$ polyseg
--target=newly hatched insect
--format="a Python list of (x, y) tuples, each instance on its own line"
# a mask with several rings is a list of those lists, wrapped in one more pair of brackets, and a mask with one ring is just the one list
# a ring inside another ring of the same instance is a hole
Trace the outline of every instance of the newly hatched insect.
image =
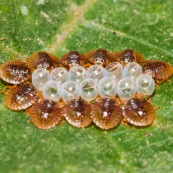
[(173, 72), (173, 68), (169, 63), (158, 60), (147, 60), (145, 61), (140, 63), (140, 64), (142, 67), (143, 73), (147, 73), (151, 75), (155, 80), (157, 84), (160, 84), (167, 80), (172, 76)]
[(62, 114), (61, 109), (58, 103), (53, 101), (47, 100), (42, 100), (36, 103), (28, 110), (28, 114), (30, 115), (30, 121), (37, 127), (41, 129), (48, 129), (52, 128), (57, 125), (59, 124), (62, 119)]
[(135, 126), (140, 126), (144, 127), (145, 126), (149, 126), (154, 121), (155, 117), (155, 109), (150, 101), (149, 101), (144, 98), (140, 97), (136, 97), (127, 101), (125, 105), (124, 112), (124, 117), (125, 121), (126, 121), (131, 124)]
[(6, 97), (5, 102), (8, 108), (12, 110), (21, 110), (26, 109), (32, 105), (36, 102), (38, 98), (38, 94), (36, 89), (32, 84), (28, 83), (23, 83), (18, 85), (17, 85), (11, 88), (7, 93)]
[(123, 117), (122, 113), (122, 109), (118, 102), (115, 100), (107, 98), (103, 98), (105, 99), (98, 99), (94, 104), (93, 102), (91, 114), (93, 119), (93, 121), (96, 125), (97, 126), (102, 129), (107, 129), (105, 130), (111, 129), (119, 125)]
[(61, 65), (67, 68), (70, 68), (78, 65), (83, 66), (87, 65), (86, 64), (86, 61), (83, 54), (78, 53), (80, 52), (74, 51), (70, 51), (70, 52), (64, 55), (60, 58), (60, 61)]
[(7, 62), (1, 65), (0, 68), (0, 78), (6, 82), (12, 84), (19, 84), (27, 80), (31, 77), (31, 73), (30, 69), (26, 63), (20, 60), (14, 60)]
[(97, 49), (99, 50), (94, 50), (90, 51), (85, 54), (85, 57), (89, 64), (94, 64), (103, 65), (104, 67), (110, 63), (113, 62), (113, 55), (108, 51), (104, 49)]
[(34, 71), (34, 69), (41, 68), (46, 68), (47, 70), (51, 70), (57, 67), (59, 67), (59, 62), (58, 58), (54, 55), (50, 53), (44, 51), (41, 51), (33, 53), (29, 58), (28, 57), (26, 61), (30, 68), (31, 67)]
[(114, 52), (113, 57), (115, 62), (118, 62), (121, 63), (124, 67), (127, 63), (132, 62), (138, 62), (138, 63), (143, 61), (144, 59), (143, 55), (131, 49), (125, 49), (125, 50), (118, 52)]
[(73, 126), (80, 128), (82, 128), (86, 127), (90, 125), (92, 121), (91, 114), (91, 108), (90, 104), (89, 104), (85, 101), (81, 99), (73, 99), (75, 100), (71, 100), (69, 103), (65, 104), (62, 110), (62, 113), (65, 118), (67, 122)]

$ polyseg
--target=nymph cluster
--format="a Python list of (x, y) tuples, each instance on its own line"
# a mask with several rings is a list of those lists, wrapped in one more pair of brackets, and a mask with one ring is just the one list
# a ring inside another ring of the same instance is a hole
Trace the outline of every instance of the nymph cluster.
[(54, 127), (60, 123), (64, 119), (71, 125), (79, 128), (83, 128), (93, 124), (102, 129), (112, 129), (123, 123), (130, 124), (134, 126), (147, 126), (151, 125), (155, 118), (155, 109), (150, 99), (154, 96), (155, 84), (158, 85), (168, 80), (173, 75), (173, 68), (169, 63), (158, 60), (144, 60), (144, 56), (135, 51), (128, 49), (118, 52), (111, 53), (103, 49), (98, 49), (82, 54), (76, 51), (71, 51), (59, 58), (52, 54), (44, 51), (35, 52), (24, 61), (20, 60), (14, 60), (4, 63), (0, 67), (0, 78), (7, 84), (2, 91), (6, 94), (5, 103), (8, 108), (15, 111), (26, 110), (31, 122), (37, 127), (41, 129), (49, 129)]

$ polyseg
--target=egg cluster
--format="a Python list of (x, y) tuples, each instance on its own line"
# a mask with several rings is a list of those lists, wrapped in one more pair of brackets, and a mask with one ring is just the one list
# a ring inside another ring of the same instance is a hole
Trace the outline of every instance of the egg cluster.
[(121, 99), (130, 100), (136, 93), (141, 94), (148, 96), (154, 92), (155, 86), (155, 82), (151, 75), (147, 74), (142, 74), (142, 67), (138, 63), (134, 62), (128, 63), (124, 68), (121, 64), (117, 62), (112, 62), (114, 63), (110, 63), (104, 68), (100, 65), (94, 65), (90, 66), (87, 70), (82, 66), (73, 66), (68, 72), (64, 67), (59, 67), (55, 68), (50, 72), (44, 68), (39, 68), (35, 70), (32, 74), (32, 83), (38, 90), (42, 92), (44, 99), (55, 101), (59, 101), (61, 97), (65, 103), (71, 101), (69, 100), (77, 99), (81, 98), (87, 101), (91, 101), (95, 99), (98, 95), (102, 98), (115, 98), (117, 94)]

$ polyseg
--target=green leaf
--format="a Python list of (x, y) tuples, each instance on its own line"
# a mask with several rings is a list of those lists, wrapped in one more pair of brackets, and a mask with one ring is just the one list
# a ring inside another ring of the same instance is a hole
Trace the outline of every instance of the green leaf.
[[(102, 47), (111, 51), (116, 50), (122, 50), (126, 48), (132, 48), (142, 53), (146, 59), (159, 59), (173, 64), (173, 5), (171, 0), (144, 1), (136, 0), (71, 0), (56, 1), (54, 0), (2, 0), (0, 3), (0, 64), (14, 58), (24, 59), (34, 52), (40, 50), (47, 50), (55, 54), (59, 57), (70, 50), (77, 50), (83, 53), (90, 50)], [(140, 129), (122, 126), (110, 131), (103, 131), (91, 126), (85, 129), (78, 129), (69, 125), (65, 122), (53, 129), (46, 131), (37, 129), (33, 124), (28, 123), (29, 119), (24, 112), (15, 112), (7, 109), (4, 102), (5, 96), (0, 94), (0, 172), (6, 173), (35, 172), (45, 173), (49, 172), (68, 173), (93, 173), (133, 172), (173, 172), (173, 111), (173, 79), (171, 79), (172, 83), (167, 82), (160, 86), (160, 90), (156, 89), (155, 95), (152, 101), (155, 107), (160, 106), (160, 109), (156, 111), (157, 116), (152, 126)], [(4, 88), (5, 83), (1, 81), (0, 85), (0, 89)]]

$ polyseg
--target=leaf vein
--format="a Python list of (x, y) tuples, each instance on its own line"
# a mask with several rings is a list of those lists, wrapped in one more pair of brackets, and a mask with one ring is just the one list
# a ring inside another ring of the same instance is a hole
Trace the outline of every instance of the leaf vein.
[(77, 26), (79, 22), (80, 23), (83, 19), (83, 16), (84, 14), (92, 4), (93, 4), (98, 0), (86, 0), (83, 4), (79, 6), (77, 10), (77, 14), (75, 13), (73, 13), (73, 14), (68, 22), (61, 26), (60, 31), (61, 32), (57, 34), (55, 39), (53, 43), (52, 44), (47, 46), (47, 50), (53, 53), (55, 53), (62, 45), (70, 35)]
[(172, 57), (173, 57), (173, 54), (172, 53), (168, 51), (158, 47), (151, 43), (147, 41), (144, 41), (143, 39), (135, 37), (136, 36), (131, 36), (131, 35), (116, 29), (115, 30), (99, 24), (95, 22), (91, 21), (88, 21), (86, 20), (80, 25), (85, 27), (88, 28), (94, 27), (94, 28), (102, 31), (111, 32), (111, 33), (115, 32), (117, 36), (122, 37), (128, 38), (148, 47), (153, 48), (166, 54)]

